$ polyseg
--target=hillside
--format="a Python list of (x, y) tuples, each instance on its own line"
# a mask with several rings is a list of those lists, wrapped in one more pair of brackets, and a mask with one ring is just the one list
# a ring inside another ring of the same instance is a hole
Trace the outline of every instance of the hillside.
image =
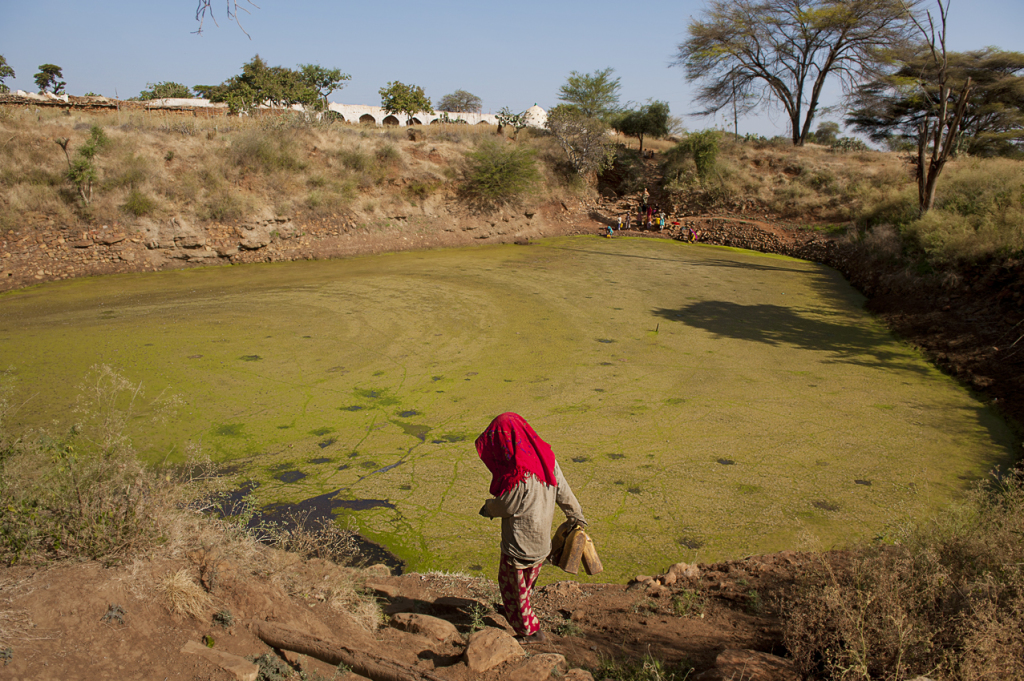
[[(964, 159), (949, 170), (949, 196), (972, 206), (943, 208), (925, 224), (904, 218), (913, 187), (901, 158), (876, 152), (835, 153), (815, 146), (801, 151), (762, 141), (724, 143), (714, 181), (699, 181), (684, 158), (672, 166), (672, 143), (657, 142), (655, 159), (640, 159), (625, 146), (595, 189), (567, 175), (556, 141), (538, 132), (500, 146), (531, 148), (540, 177), (531, 190), (490, 203), (467, 191), (475, 166), (471, 154), (495, 138), (493, 127), (442, 126), (409, 130), (310, 125), (288, 119), (200, 121), (178, 116), (0, 110), (0, 224), (3, 291), (75, 276), (239, 263), (336, 257), (359, 253), (516, 241), (557, 234), (596, 233), (631, 206), (644, 185), (678, 226), (631, 235), (675, 239), (696, 228), (703, 242), (776, 252), (828, 263), (869, 297), (869, 306), (902, 338), (920, 347), (943, 369), (993, 401), (1014, 424), (1024, 423), (1024, 234), (1016, 217), (1024, 200), (1021, 163)], [(367, 674), (383, 663), (396, 678), (548, 678), (561, 663), (591, 669), (595, 678), (789, 678), (825, 673), (829, 650), (841, 664), (863, 665), (862, 678), (1021, 678), (1021, 544), (1018, 533), (1020, 492), (1011, 484), (1006, 507), (973, 496), (959, 523), (948, 520), (889, 549), (867, 547), (832, 556), (783, 554), (713, 565), (683, 566), (632, 583), (582, 588), (568, 580), (544, 588), (538, 606), (551, 640), (481, 672), (470, 667), (459, 639), (445, 625), (398, 614), (432, 615), (455, 625), (459, 638), (478, 628), (507, 629), (493, 605), (497, 588), (490, 580), (443, 574), (390, 576), (383, 568), (342, 567), (321, 556), (265, 548), (234, 527), (167, 510), (181, 507), (179, 495), (158, 510), (176, 520), (148, 540), (87, 555), (95, 559), (48, 561), (46, 553), (18, 557), (0, 575), (0, 650), (7, 678), (241, 678), (200, 654), (181, 654), (183, 647), (211, 635), (215, 652), (288, 659), (309, 678), (346, 678), (337, 666), (271, 650), (258, 634), (269, 622), (328, 649), (351, 648)], [(101, 128), (89, 203), (66, 177), (69, 161), (96, 133)], [(824, 627), (821, 608), (850, 612), (861, 593), (887, 594), (851, 621)], [(3, 517), (5, 542), (37, 519), (8, 510)], [(870, 651), (841, 645), (846, 626), (870, 632)], [(989, 521), (1000, 528), (987, 547), (969, 546)], [(7, 486), (18, 447), (4, 434)], [(970, 249), (951, 226), (957, 215), (975, 237)], [(899, 580), (920, 592), (919, 598), (900, 591)], [(68, 160), (54, 138), (70, 139)], [(572, 670), (563, 678), (588, 678)]]

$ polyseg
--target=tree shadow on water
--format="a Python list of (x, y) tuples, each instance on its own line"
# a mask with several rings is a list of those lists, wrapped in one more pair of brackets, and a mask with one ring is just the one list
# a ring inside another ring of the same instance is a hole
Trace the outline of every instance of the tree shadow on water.
[(908, 371), (924, 374), (929, 371), (924, 364), (911, 361), (905, 353), (892, 350), (893, 338), (886, 333), (847, 323), (837, 323), (803, 316), (788, 307), (766, 304), (745, 305), (722, 301), (701, 301), (677, 309), (657, 308), (653, 310), (653, 315), (708, 331), (722, 338), (731, 338), (777, 346), (788, 346), (801, 349), (833, 353), (835, 361), (865, 366)]

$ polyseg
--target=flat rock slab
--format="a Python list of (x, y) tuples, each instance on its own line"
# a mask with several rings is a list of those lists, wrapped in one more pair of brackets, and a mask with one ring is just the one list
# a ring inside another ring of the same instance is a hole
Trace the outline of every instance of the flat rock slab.
[(238, 681), (256, 681), (259, 673), (259, 666), (246, 660), (242, 657), (207, 647), (194, 641), (188, 641), (180, 652), (200, 655), (212, 663), (234, 675)]
[(467, 648), (464, 654), (464, 658), (470, 670), (476, 673), (482, 673), (513, 659), (524, 656), (525, 652), (513, 636), (502, 630), (494, 628), (488, 628), (477, 632), (470, 636)]
[(508, 681), (546, 681), (554, 677), (561, 678), (568, 667), (564, 656), (558, 654), (546, 653), (532, 656), (523, 664), (509, 674)]
[(391, 617), (390, 625), (400, 630), (421, 635), (440, 642), (454, 641), (461, 644), (463, 640), (461, 635), (453, 624), (440, 618), (414, 613), (397, 613)]

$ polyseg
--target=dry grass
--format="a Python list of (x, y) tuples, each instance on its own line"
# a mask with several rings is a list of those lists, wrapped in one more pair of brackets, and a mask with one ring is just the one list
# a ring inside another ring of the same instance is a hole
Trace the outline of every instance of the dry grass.
[(923, 675), (939, 680), (962, 681), (981, 679), (1024, 680), (1024, 484), (1015, 478), (975, 491), (970, 498), (890, 544), (865, 547), (846, 554), (822, 556), (820, 569), (802, 577), (803, 590), (784, 607), (786, 616), (785, 637), (787, 648), (806, 674), (824, 674), (826, 678), (901, 681)]
[[(256, 215), (272, 213), (280, 217), (348, 222), (373, 222), (382, 218), (377, 209), (404, 214), (435, 196), (454, 197), (461, 182), (466, 153), (495, 138), (495, 126), (440, 124), (412, 129), (311, 123), (296, 115), (195, 119), (155, 112), (65, 113), (9, 108), (0, 115), (0, 202), (2, 227), (12, 228), (57, 219), (63, 223), (131, 225), (143, 215), (159, 220), (172, 217), (199, 222), (240, 223)], [(101, 127), (112, 142), (94, 160), (99, 177), (91, 203), (85, 206), (66, 178), (67, 163), (54, 138), (68, 137), (72, 154), (85, 141), (92, 124)], [(546, 148), (543, 132), (521, 134), (518, 146)], [(565, 180), (549, 168), (541, 170), (559, 195)], [(552, 191), (543, 191), (531, 199), (537, 202), (550, 198)]]
[(212, 599), (191, 576), (188, 569), (182, 569), (175, 572), (168, 572), (166, 576), (157, 583), (157, 589), (165, 599), (165, 604), (171, 613), (205, 621), (207, 613), (212, 606)]

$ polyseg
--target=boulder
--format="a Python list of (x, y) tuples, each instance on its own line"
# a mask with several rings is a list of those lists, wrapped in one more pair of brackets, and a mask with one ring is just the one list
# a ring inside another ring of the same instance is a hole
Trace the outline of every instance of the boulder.
[(508, 676), (508, 681), (546, 681), (552, 678), (561, 678), (568, 666), (563, 655), (546, 653), (531, 656), (526, 662), (511, 672)]
[(746, 681), (801, 681), (801, 677), (792, 662), (783, 658), (766, 653), (750, 650), (726, 649), (716, 657), (715, 667), (698, 675), (693, 681), (725, 681), (742, 678)]
[(472, 672), (479, 673), (485, 672), (508, 661), (526, 655), (523, 649), (515, 638), (503, 630), (491, 628), (487, 628), (477, 632), (470, 636), (464, 656), (467, 665)]
[(191, 249), (200, 248), (206, 245), (206, 236), (204, 232), (179, 217), (173, 217), (163, 224), (151, 219), (145, 218), (138, 223), (144, 245), (150, 249), (171, 249), (180, 248)]
[(397, 613), (391, 617), (390, 622), (391, 626), (400, 630), (421, 635), (433, 640), (444, 643), (449, 641), (453, 641), (462, 644), (463, 640), (461, 635), (453, 624), (440, 618), (414, 613)]
[(594, 677), (590, 672), (583, 669), (577, 669), (570, 669), (562, 678), (562, 681), (594, 681)]
[(110, 233), (112, 234), (104, 234), (97, 237), (97, 242), (104, 245), (113, 245), (121, 242), (128, 238), (123, 234)]
[(684, 580), (697, 580), (700, 576), (700, 570), (694, 565), (690, 565), (681, 562), (670, 566), (666, 574), (670, 574), (674, 575), (677, 581)]
[(382, 578), (391, 576), (391, 569), (386, 565), (378, 563), (365, 568), (363, 572), (368, 576)]

